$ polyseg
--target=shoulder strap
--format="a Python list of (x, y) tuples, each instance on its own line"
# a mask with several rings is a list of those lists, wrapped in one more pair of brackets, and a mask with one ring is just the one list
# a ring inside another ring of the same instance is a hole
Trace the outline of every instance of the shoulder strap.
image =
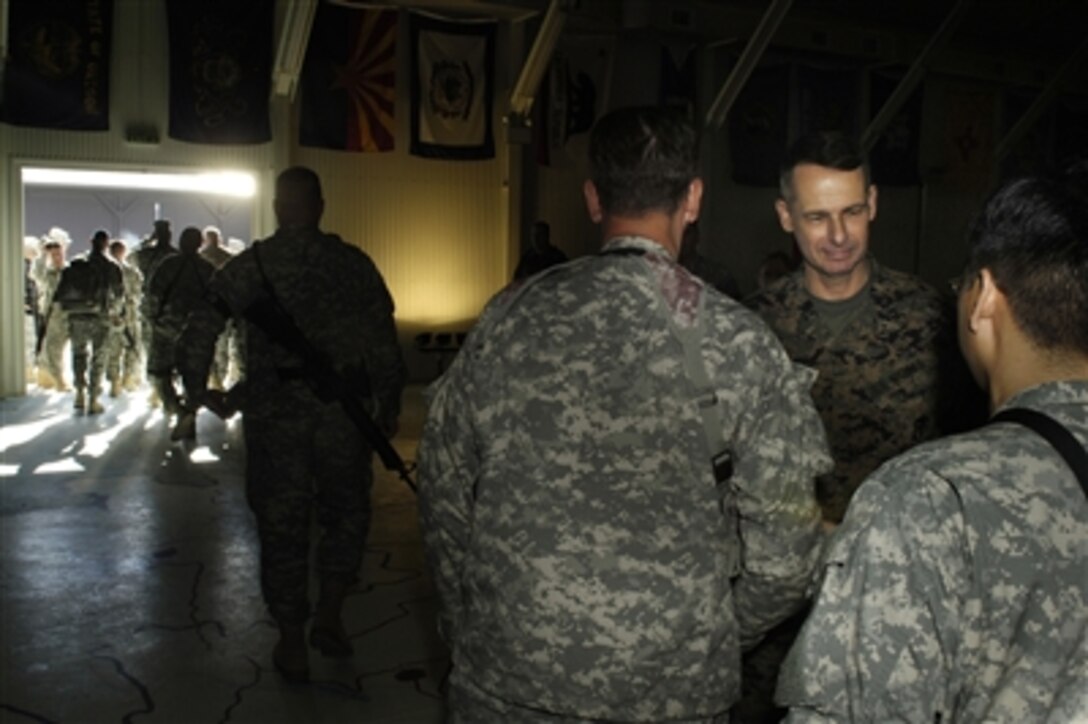
[(993, 417), (989, 422), (1014, 422), (1029, 428), (1047, 440), (1063, 458), (1078, 479), (1086, 497), (1088, 497), (1088, 453), (1085, 449), (1066, 427), (1044, 413), (1029, 408), (1011, 408), (1002, 411)]

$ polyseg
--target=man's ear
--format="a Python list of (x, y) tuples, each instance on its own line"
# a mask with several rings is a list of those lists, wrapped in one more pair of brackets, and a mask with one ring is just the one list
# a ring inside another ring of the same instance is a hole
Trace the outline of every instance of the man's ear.
[(969, 328), (973, 331), (977, 331), (983, 327), (992, 325), (998, 312), (1005, 308), (1005, 295), (998, 287), (989, 268), (983, 268), (979, 273), (976, 283), (978, 289), (973, 298), (969, 316)]
[(694, 178), (689, 187), (688, 192), (684, 200), (684, 220), (686, 224), (691, 224), (698, 220), (700, 212), (702, 198), (704, 189), (704, 185), (701, 178)]
[(783, 230), (789, 233), (793, 233), (794, 229), (793, 221), (790, 212), (789, 206), (785, 199), (780, 198), (775, 201), (775, 208), (779, 222)]
[(870, 184), (869, 188), (867, 201), (869, 209), (869, 221), (875, 220), (877, 213), (878, 190), (876, 185)]
[(587, 179), (582, 187), (588, 213), (591, 219), (595, 223), (600, 223), (603, 218), (603, 214), (597, 190), (592, 180)]

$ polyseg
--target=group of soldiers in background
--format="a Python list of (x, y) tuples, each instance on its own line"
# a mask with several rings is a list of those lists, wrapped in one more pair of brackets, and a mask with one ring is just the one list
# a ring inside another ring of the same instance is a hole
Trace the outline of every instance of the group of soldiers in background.
[[(108, 396), (115, 398), (139, 388), (146, 377), (152, 388), (150, 403), (173, 415), (182, 414), (174, 384), (172, 345), (189, 310), (199, 299), (211, 275), (233, 256), (216, 227), (187, 227), (181, 234), (180, 248), (173, 246), (169, 220), (155, 220), (153, 232), (130, 255), (127, 243), (99, 230), (92, 237), (90, 251), (69, 260), (70, 235), (56, 226), (40, 238), (27, 237), (24, 244), (27, 270), (26, 314), (33, 319), (35, 346), (31, 362), (38, 388), (66, 392), (75, 387), (75, 409), (92, 414), (103, 412), (101, 397), (103, 376), (108, 383)], [(242, 376), (239, 336), (229, 329), (217, 348), (209, 384), (220, 389)], [(72, 386), (66, 379), (64, 349), (71, 343)]]

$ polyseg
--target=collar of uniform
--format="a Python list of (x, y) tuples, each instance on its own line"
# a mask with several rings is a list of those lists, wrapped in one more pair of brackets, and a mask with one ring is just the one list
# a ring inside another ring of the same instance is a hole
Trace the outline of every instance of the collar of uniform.
[(1088, 405), (1088, 380), (1080, 379), (1047, 382), (1019, 391), (1008, 399), (995, 413), (1008, 408), (1017, 407), (1026, 407), (1043, 410), (1049, 410), (1066, 405), (1074, 405), (1081, 406)]
[(661, 244), (648, 238), (639, 236), (619, 236), (608, 239), (602, 247), (602, 253), (613, 252), (620, 250), (637, 250), (649, 254), (659, 255), (669, 258), (668, 252)]

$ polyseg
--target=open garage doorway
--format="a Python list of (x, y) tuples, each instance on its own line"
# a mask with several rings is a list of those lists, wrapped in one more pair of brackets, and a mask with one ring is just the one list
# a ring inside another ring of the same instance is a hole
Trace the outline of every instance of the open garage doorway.
[[(240, 172), (177, 173), (64, 168), (27, 165), (20, 168), (26, 293), (25, 354), (27, 392), (37, 391), (39, 346), (48, 300), (43, 298), (32, 277), (33, 256), (45, 257), (41, 253), (42, 239), (56, 237), (71, 240), (64, 252), (67, 260), (89, 251), (89, 240), (96, 230), (105, 229), (112, 239), (122, 240), (131, 252), (147, 242), (156, 220), (169, 219), (175, 242), (185, 227), (218, 227), (227, 250), (237, 253), (248, 245), (254, 228), (257, 181), (255, 174)], [(67, 346), (62, 356), (67, 381), (71, 379), (71, 356)]]

